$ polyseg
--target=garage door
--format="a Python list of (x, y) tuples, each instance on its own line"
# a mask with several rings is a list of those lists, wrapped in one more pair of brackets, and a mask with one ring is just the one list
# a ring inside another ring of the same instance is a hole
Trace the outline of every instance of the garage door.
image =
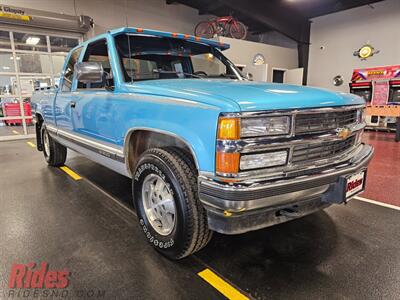
[(22, 27), (11, 28), (5, 27), (0, 27), (0, 141), (3, 140), (25, 138), (34, 134), (34, 127), (32, 123), (31, 106), (30, 100), (33, 91), (37, 88), (47, 88), (58, 84), (65, 57), (70, 49), (74, 47), (81, 42), (82, 36), (78, 34), (71, 34), (34, 30), (21, 30)]

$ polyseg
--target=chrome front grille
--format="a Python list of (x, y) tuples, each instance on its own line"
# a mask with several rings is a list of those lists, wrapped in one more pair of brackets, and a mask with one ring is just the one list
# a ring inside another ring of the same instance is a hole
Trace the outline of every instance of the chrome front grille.
[(314, 144), (310, 144), (300, 145), (294, 146), (291, 161), (293, 164), (297, 164), (307, 162), (323, 159), (328, 159), (340, 154), (351, 148), (355, 143), (356, 136), (354, 136), (342, 141), (337, 141), (323, 142)]
[(296, 115), (295, 124), (295, 134), (310, 134), (319, 133), (336, 129), (347, 125), (354, 124), (357, 120), (357, 109), (350, 110), (340, 111), (323, 113), (301, 114), (301, 113)]

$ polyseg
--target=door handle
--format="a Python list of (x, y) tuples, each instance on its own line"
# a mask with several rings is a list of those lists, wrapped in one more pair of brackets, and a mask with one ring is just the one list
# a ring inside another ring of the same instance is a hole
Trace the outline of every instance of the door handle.
[(76, 102), (75, 101), (71, 101), (70, 103), (70, 107), (73, 108), (75, 108), (76, 104)]

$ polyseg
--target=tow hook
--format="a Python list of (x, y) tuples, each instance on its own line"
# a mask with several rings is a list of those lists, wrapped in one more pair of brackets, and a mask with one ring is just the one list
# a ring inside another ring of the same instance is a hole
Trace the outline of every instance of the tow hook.
[(279, 209), (276, 213), (276, 217), (283, 216), (290, 218), (297, 218), (302, 216), (302, 214), (295, 209), (297, 208), (285, 208), (280, 210)]

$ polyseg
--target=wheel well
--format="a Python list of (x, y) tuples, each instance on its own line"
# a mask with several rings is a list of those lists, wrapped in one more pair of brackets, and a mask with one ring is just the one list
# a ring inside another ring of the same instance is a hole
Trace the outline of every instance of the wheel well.
[(36, 141), (37, 149), (40, 151), (42, 151), (42, 140), (41, 131), (41, 127), (44, 121), (43, 117), (40, 114), (36, 113), (36, 123), (35, 127), (36, 133)]
[(164, 133), (157, 132), (149, 130), (135, 130), (128, 136), (126, 144), (127, 162), (130, 173), (133, 173), (139, 158), (143, 152), (149, 149), (154, 148), (176, 147), (177, 148), (184, 152), (197, 168), (198, 167), (193, 153), (188, 145), (182, 140), (175, 136)]

